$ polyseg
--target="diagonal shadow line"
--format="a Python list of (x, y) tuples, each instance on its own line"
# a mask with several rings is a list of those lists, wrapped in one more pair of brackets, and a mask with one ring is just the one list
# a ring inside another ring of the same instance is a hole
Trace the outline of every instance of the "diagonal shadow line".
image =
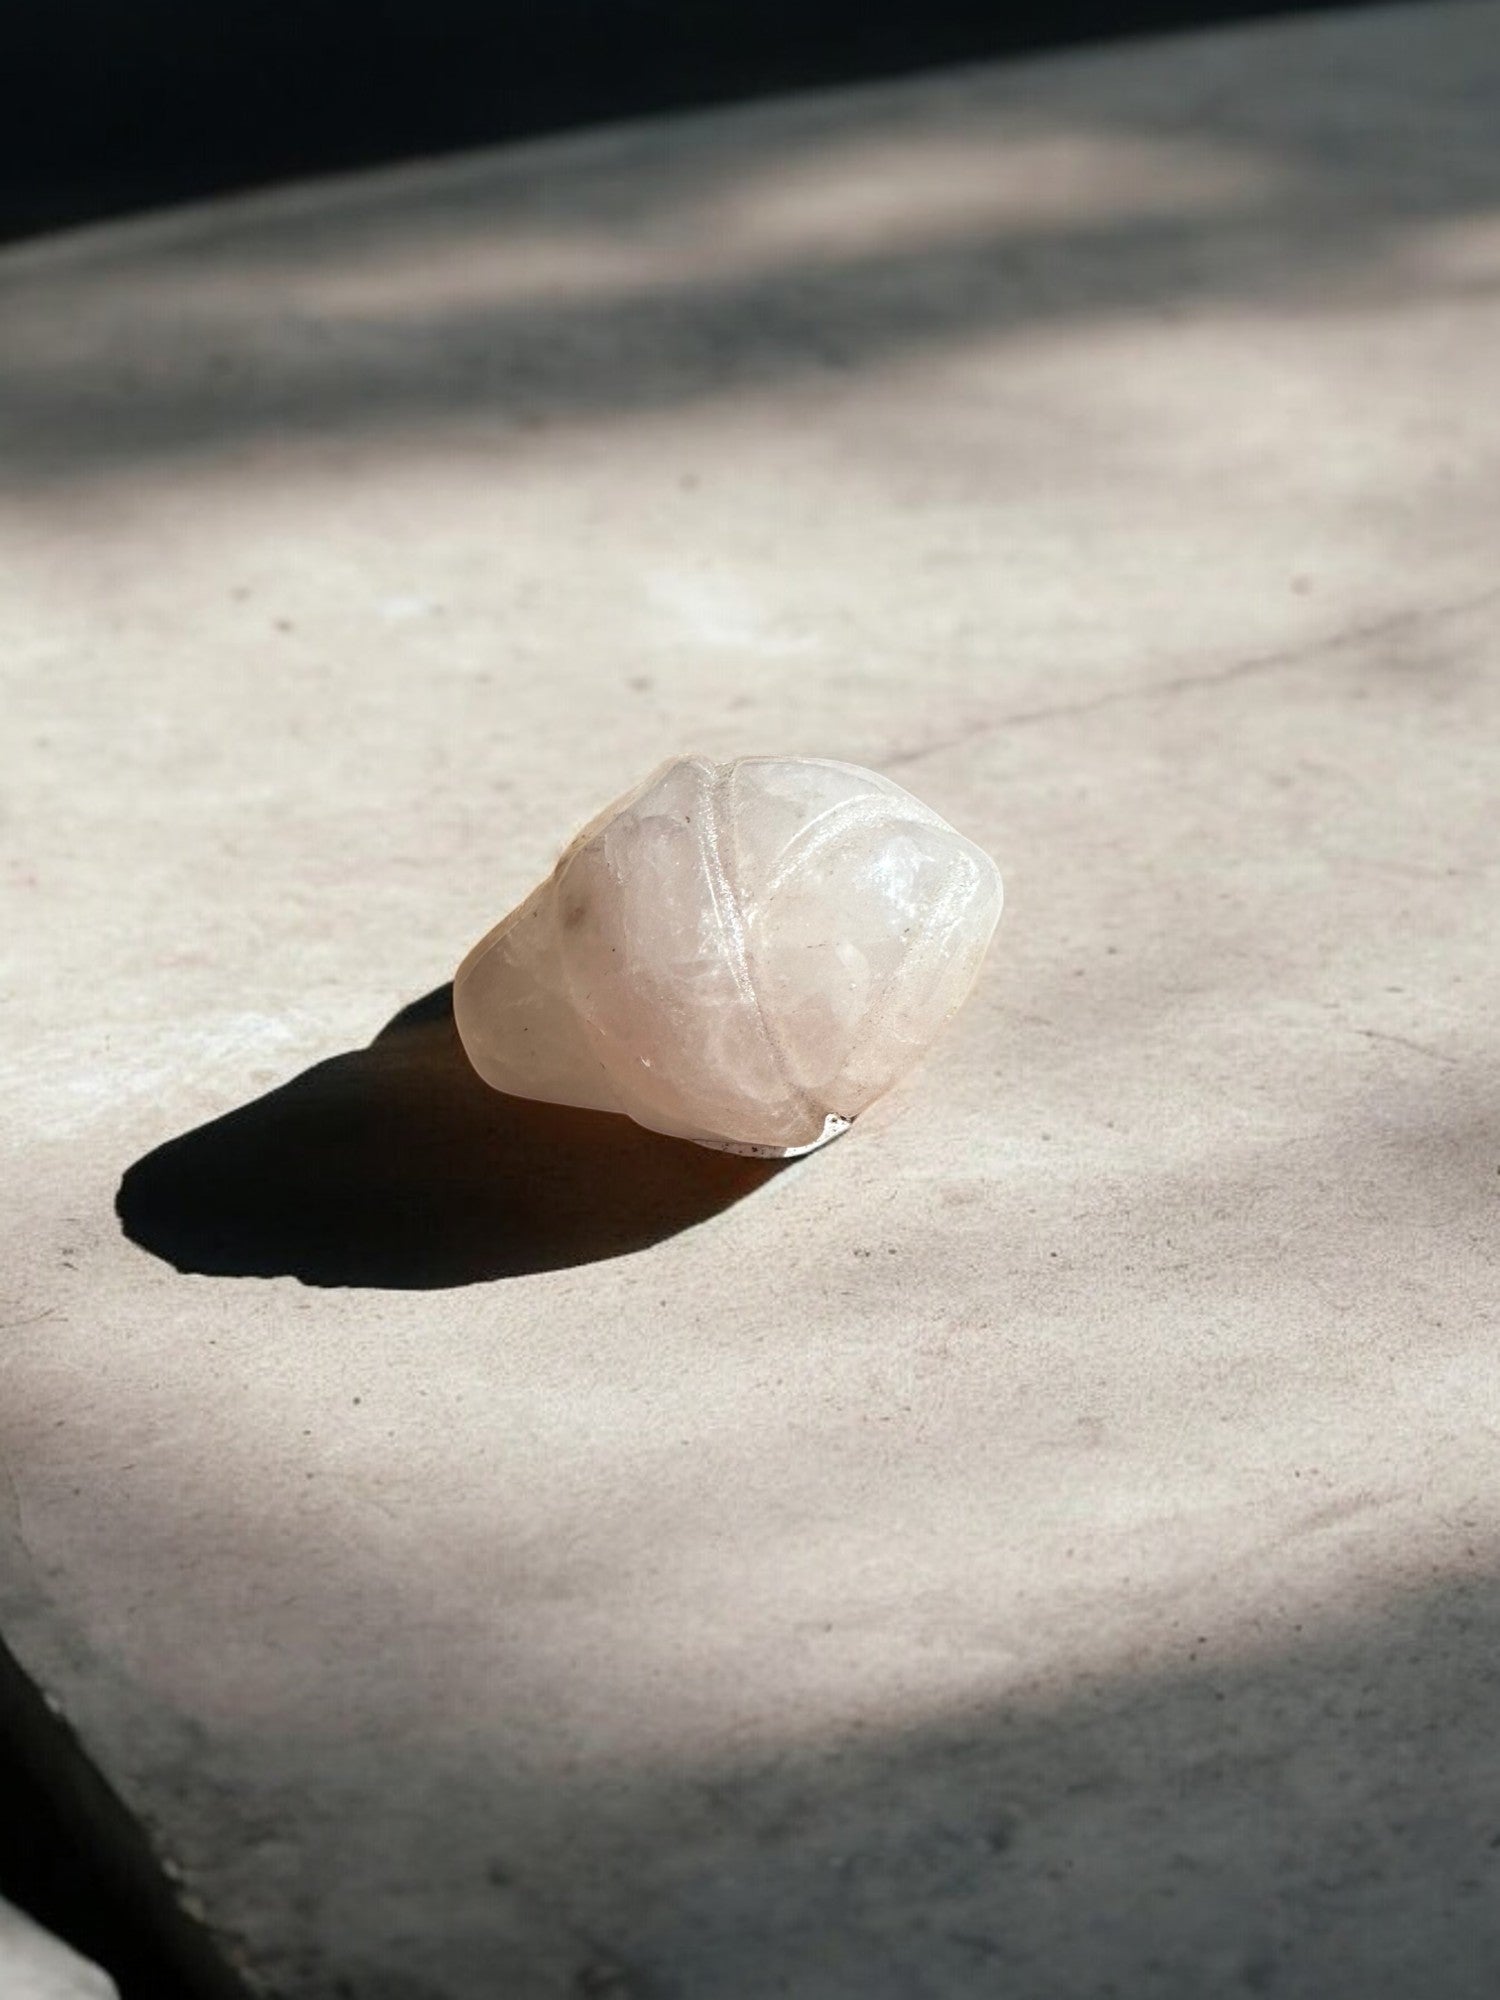
[(1402, 230), (1500, 198), (1500, 169), (1492, 162), (1460, 200), (1409, 196), (1401, 207), (1372, 214), (1306, 187), (1295, 204), (1254, 202), (1244, 209), (1107, 219), (1044, 232), (990, 225), (938, 240), (658, 284), (596, 298), (451, 303), (372, 324), (333, 316), (287, 332), (279, 311), (247, 322), (242, 313), (196, 315), (189, 325), (156, 329), (167, 365), (136, 378), (107, 358), (84, 366), (50, 344), (12, 344), (0, 404), (7, 472), (65, 478), (164, 454), (232, 446), (249, 438), (345, 435), (480, 415), (519, 427), (673, 408), (771, 383), (827, 380), (921, 347), (1114, 313), (1151, 312), (1228, 299), (1294, 296), (1305, 283), (1325, 294), (1400, 243)]
[(225, 1277), (296, 1277), (309, 1286), (442, 1289), (581, 1265), (646, 1248), (722, 1212), (772, 1178), (780, 1164), (723, 1154), (660, 1136), (619, 1117), (514, 1098), (492, 1091), (475, 1075), (458, 1041), (447, 984), (401, 1011), (368, 1046), (321, 1062), (279, 1088), (150, 1152), (125, 1171), (115, 1206), (126, 1236), (182, 1272)]

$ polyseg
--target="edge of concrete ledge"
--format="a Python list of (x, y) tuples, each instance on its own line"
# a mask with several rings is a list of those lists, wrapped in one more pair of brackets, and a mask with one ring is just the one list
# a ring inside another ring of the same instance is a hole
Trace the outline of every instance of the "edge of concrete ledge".
[[(255, 2000), (250, 1987), (228, 1961), (205, 1925), (185, 1908), (167, 1867), (153, 1849), (141, 1823), (99, 1772), (70, 1723), (54, 1708), (0, 1636), (0, 1762), (40, 1804), (50, 1827), (36, 1830), (39, 1840), (50, 1836), (68, 1848), (74, 1891), (93, 1913), (89, 1938), (63, 1938), (70, 1949), (106, 1967), (128, 2000), (131, 1991), (175, 1990), (186, 2000)], [(47, 1912), (41, 1912), (43, 1928), (56, 1929)]]

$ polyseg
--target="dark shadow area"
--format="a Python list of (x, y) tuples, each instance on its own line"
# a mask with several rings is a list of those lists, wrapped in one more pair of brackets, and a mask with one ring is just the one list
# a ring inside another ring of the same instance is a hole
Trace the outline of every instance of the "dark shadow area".
[[(1295, 39), (1202, 40), (1170, 62), (1149, 48), (1118, 58), (1105, 77), (1031, 100), (999, 71), (958, 78), (914, 107), (880, 93), (601, 141), (601, 152), (518, 175), (503, 154), (391, 183), (377, 181), (272, 212), (193, 217), (161, 244), (102, 246), (74, 269), (18, 271), (9, 295), (0, 383), (3, 479), (18, 489), (273, 442), (402, 440), (484, 426), (487, 451), (519, 449), (554, 424), (633, 417), (793, 383), (812, 392), (918, 351), (1125, 316), (1163, 319), (1229, 301), (1341, 303), (1409, 293), (1408, 244), (1422, 232), (1493, 212), (1500, 199), (1500, 157), (1493, 142), (1500, 45), (1480, 10), (1429, 30), (1420, 7), (1376, 10), (1354, 35), (1310, 34), (1299, 69)], [(807, 181), (883, 149), (965, 148), (976, 188), (1007, 169), (1006, 142), (1036, 133), (1074, 130), (1133, 147), (1197, 146), (1264, 171), (1245, 193), (1201, 203), (1184, 173), (1179, 198), (1137, 209), (1094, 199), (1048, 218), (977, 209), (828, 246), (814, 236), (758, 250), (735, 207), (798, 174)], [(587, 255), (625, 244), (645, 262), (594, 288), (525, 277), (527, 256), (577, 241)], [(1219, 412), (1204, 408), (1204, 450), (1212, 450)], [(1346, 61), (1336, 91), (1325, 70), (1337, 55)], [(85, 332), (107, 318), (109, 342)], [(1426, 277), (1428, 288), (1474, 281)]]
[[(303, 1968), (281, 1995), (610, 1995), (612, 2000), (759, 2000), (772, 1993), (814, 2000), (1223, 2000), (1492, 2000), (1500, 1981), (1500, 1597), (1491, 1578), (1452, 1576), (1343, 1617), (1276, 1615), (1227, 1643), (1191, 1593), (1164, 1610), (1147, 1660), (1058, 1667), (1040, 1684), (1004, 1664), (1026, 1612), (994, 1606), (996, 1665), (974, 1670), (974, 1699), (944, 1719), (860, 1712), (782, 1737), (757, 1728), (739, 1758), (629, 1758), (603, 1725), (612, 1670), (627, 1696), (633, 1662), (598, 1656), (579, 1696), (583, 1733), (518, 1749), (489, 1712), (461, 1732), (352, 1734), (329, 1714), (326, 1733), (217, 1730), (189, 1786), (231, 1785), (242, 1824), (273, 1812), (297, 1861), (297, 1895), (268, 1927), (281, 1961)], [(431, 1646), (420, 1591), (406, 1608), (393, 1584), (389, 1636), (394, 1646)], [(329, 1795), (344, 1800), (344, 1835), (326, 1838)], [(360, 1925), (329, 1923), (328, 1913), (359, 1906)]]
[(117, 1213), (130, 1240), (184, 1272), (231, 1277), (295, 1276), (310, 1285), (418, 1289), (448, 1287), (585, 1264), (647, 1247), (711, 1217), (761, 1186), (779, 1165), (720, 1153), (646, 1132), (628, 1119), (513, 1098), (490, 1090), (468, 1065), (452, 1019), (451, 986), (444, 986), (400, 1012), (367, 1047), (326, 1060), (267, 1095), (154, 1150), (125, 1172), (117, 1197)]
[[(898, 2000), (918, 1994), (977, 2000), (1192, 2000), (1261, 1994), (1323, 2000), (1481, 2000), (1500, 1990), (1500, 1595), (1492, 1578), (1451, 1576), (1351, 1620), (1283, 1621), (1242, 1653), (1211, 1638), (1191, 1600), (1164, 1613), (1155, 1668), (1085, 1670), (1050, 1692), (1018, 1685), (1012, 1698), (941, 1725), (874, 1733), (833, 1731), (752, 1767), (643, 1781), (616, 1835), (612, 1864), (591, 1866), (586, 1777), (571, 1798), (578, 1881), (611, 1885), (584, 1891), (570, 1913), (639, 1978), (625, 1993)], [(525, 1880), (526, 1829), (517, 1826), (516, 1865)]]
[(929, 6), (853, 0), (739, 0), (698, 8), (673, 0), (567, 0), (545, 7), (458, 0), (385, 0), (357, 7), (345, 0), (191, 6), (184, 0), (52, 0), (52, 5), (9, 8), (0, 35), (0, 62), (10, 108), (0, 140), (0, 239), (246, 186), (455, 150), (573, 126), (907, 71), (922, 66), (1262, 14), (1309, 11), (1319, 0), (1029, 0), (1001, 7), (990, 0), (941, 0)]

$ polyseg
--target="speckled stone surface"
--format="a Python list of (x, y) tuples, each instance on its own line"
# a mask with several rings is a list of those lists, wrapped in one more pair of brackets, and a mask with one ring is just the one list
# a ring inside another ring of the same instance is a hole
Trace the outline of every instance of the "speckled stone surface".
[[(1490, 2000), (1500, 1980), (1500, 1375), (1497, 826), (1500, 816), (1500, 9), (1484, 4), (1342, 14), (713, 115), (262, 198), (10, 252), (0, 262), (0, 669), (4, 669), (6, 1218), (0, 1381), (0, 1630), (65, 1713), (250, 1984), (295, 2000), (657, 2000), (1299, 1996), (1304, 2000)], [(679, 750), (822, 752), (891, 773), (1001, 861), (1008, 912), (979, 992), (924, 1070), (829, 1149), (779, 1172), (576, 1112), (512, 1108), (468, 1075), (440, 990), (458, 958), (603, 800)]]

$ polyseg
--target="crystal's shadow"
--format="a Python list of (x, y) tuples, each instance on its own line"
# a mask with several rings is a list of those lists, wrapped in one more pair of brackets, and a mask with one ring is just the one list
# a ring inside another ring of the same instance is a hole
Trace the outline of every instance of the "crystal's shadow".
[(326, 1060), (261, 1098), (158, 1147), (126, 1170), (115, 1205), (127, 1237), (183, 1272), (234, 1277), (295, 1276), (308, 1285), (435, 1289), (579, 1265), (644, 1248), (721, 1212), (772, 1177), (779, 1165), (723, 1154), (647, 1132), (627, 1119), (502, 1096), (486, 1087), (470, 1068), (453, 1025), (450, 984), (406, 1007), (365, 1047)]

